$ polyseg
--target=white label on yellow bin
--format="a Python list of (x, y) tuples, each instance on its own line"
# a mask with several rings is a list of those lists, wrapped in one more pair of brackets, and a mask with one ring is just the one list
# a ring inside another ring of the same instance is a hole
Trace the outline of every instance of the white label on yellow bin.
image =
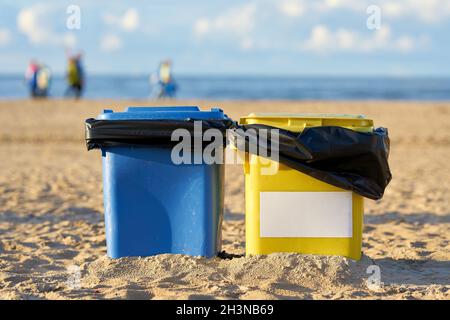
[(352, 237), (352, 192), (260, 192), (260, 237), (325, 237), (348, 238)]

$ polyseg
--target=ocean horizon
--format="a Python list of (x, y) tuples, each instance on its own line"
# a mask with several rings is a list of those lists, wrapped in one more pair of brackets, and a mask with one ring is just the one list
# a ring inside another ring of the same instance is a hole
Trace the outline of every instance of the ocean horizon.
[[(178, 87), (177, 98), (182, 99), (247, 100), (389, 100), (412, 101), (450, 101), (450, 77), (370, 77), (355, 76), (351, 77), (327, 76), (236, 76), (223, 75), (221, 76), (181, 75), (174, 77)], [(83, 97), (91, 99), (147, 99), (155, 97), (147, 75), (89, 75), (86, 80), (86, 88)], [(10, 99), (27, 98), (30, 94), (21, 74), (5, 74), (0, 76), (0, 99)], [(52, 80), (49, 97), (54, 98), (63, 98), (66, 88), (66, 83), (63, 75), (55, 75)]]

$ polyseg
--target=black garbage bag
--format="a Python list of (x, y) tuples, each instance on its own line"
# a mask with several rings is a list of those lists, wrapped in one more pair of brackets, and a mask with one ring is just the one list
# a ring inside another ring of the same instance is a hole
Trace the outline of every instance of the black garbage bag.
[[(356, 131), (336, 126), (325, 126), (306, 128), (300, 134), (265, 125), (255, 124), (251, 125), (235, 126), (232, 132), (234, 143), (240, 150), (254, 153), (257, 149), (260, 156), (267, 156), (272, 152), (271, 144), (260, 145), (265, 151), (261, 154), (261, 148), (249, 147), (257, 141), (259, 145), (261, 139), (251, 139), (252, 133), (259, 138), (262, 128), (267, 132), (271, 129), (279, 129), (279, 162), (291, 168), (311, 176), (319, 180), (346, 190), (350, 190), (365, 197), (376, 200), (382, 198), (385, 189), (392, 178), (388, 163), (390, 143), (387, 129), (379, 128), (369, 133)], [(235, 139), (239, 139), (245, 143), (237, 143)]]
[[(201, 121), (201, 134), (209, 129), (219, 129), (223, 134), (223, 144), (226, 145), (226, 129), (230, 127), (233, 123), (231, 119), (211, 120), (197, 120), (193, 119), (179, 120), (99, 120), (91, 118), (85, 121), (85, 135), (87, 148), (88, 150), (105, 147), (125, 145), (139, 145), (172, 146), (176, 145), (179, 141), (171, 141), (172, 132), (177, 129), (186, 129), (191, 133), (195, 134), (195, 122)], [(210, 142), (203, 141), (204, 145)]]
[[(370, 133), (356, 131), (336, 126), (326, 126), (306, 128), (301, 133), (297, 133), (265, 125), (238, 125), (230, 119), (216, 120), (197, 120), (193, 119), (179, 120), (105, 120), (87, 119), (85, 123), (86, 127), (86, 143), (88, 150), (105, 147), (116, 146), (122, 146), (151, 145), (172, 147), (180, 142), (171, 140), (172, 132), (177, 129), (183, 128), (194, 134), (195, 121), (201, 121), (202, 127), (202, 134), (210, 128), (219, 129), (223, 134), (223, 146), (227, 143), (226, 129), (230, 129), (231, 137), (240, 150), (255, 153), (262, 156), (270, 155), (272, 151), (271, 144), (261, 146), (259, 137), (262, 129), (266, 132), (276, 128), (279, 133), (279, 162), (285, 165), (322, 181), (346, 190), (350, 190), (365, 197), (376, 200), (382, 197), (385, 189), (391, 179), (391, 174), (388, 163), (389, 149), (390, 145), (387, 129), (379, 128)], [(254, 141), (258, 144), (258, 148), (250, 148)], [(257, 139), (251, 139), (251, 132), (255, 134)], [(204, 147), (209, 141), (203, 141)], [(239, 138), (243, 143), (236, 143)], [(267, 151), (261, 154), (261, 150)]]

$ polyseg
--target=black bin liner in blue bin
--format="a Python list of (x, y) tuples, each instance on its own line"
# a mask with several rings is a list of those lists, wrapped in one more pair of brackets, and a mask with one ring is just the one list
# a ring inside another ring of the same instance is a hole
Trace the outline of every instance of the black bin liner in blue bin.
[[(209, 129), (219, 129), (223, 134), (224, 140), (223, 142), (226, 146), (226, 130), (231, 127), (233, 123), (230, 119), (218, 120), (198, 120), (192, 119), (178, 120), (101, 120), (90, 118), (85, 121), (85, 131), (86, 145), (88, 150), (113, 146), (151, 145), (156, 146), (175, 146), (179, 141), (171, 141), (172, 132), (177, 129), (185, 129), (194, 134), (194, 128), (195, 122), (201, 122), (203, 132)], [(204, 141), (205, 144), (210, 142)]]

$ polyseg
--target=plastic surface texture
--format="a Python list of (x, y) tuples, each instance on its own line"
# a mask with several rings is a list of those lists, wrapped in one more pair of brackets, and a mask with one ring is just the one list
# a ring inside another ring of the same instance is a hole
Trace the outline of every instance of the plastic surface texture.
[[(331, 185), (283, 164), (266, 159), (262, 162), (259, 156), (252, 154), (247, 154), (244, 166), (245, 176), (246, 204), (246, 255), (267, 254), (275, 252), (296, 252), (310, 254), (341, 255), (357, 260), (361, 258), (361, 251), (363, 220), (363, 196), (352, 193), (352, 237), (261, 237), (260, 214), (260, 192), (344, 192), (344, 189)], [(265, 114), (254, 114), (241, 119), (240, 123), (245, 126), (256, 127), (261, 127), (271, 126), (291, 131), (292, 143), (299, 135), (293, 132), (300, 133), (311, 127), (320, 127), (325, 124), (332, 127), (340, 126), (357, 132), (373, 132), (373, 122), (360, 116), (287, 115)], [(307, 145), (306, 150), (296, 149), (295, 155), (304, 160), (310, 159), (315, 150), (311, 146), (320, 146), (313, 143)], [(262, 169), (268, 166), (278, 166), (278, 172), (273, 175), (264, 175)], [(302, 223), (302, 213), (298, 211), (298, 220), (290, 223)], [(296, 211), (296, 206), (291, 208)], [(313, 130), (317, 133), (321, 131)]]
[[(108, 256), (115, 258), (130, 256), (146, 256), (165, 253), (182, 254), (211, 257), (217, 255), (221, 245), (221, 230), (223, 202), (224, 166), (219, 164), (188, 164), (174, 165), (171, 160), (171, 148), (147, 141), (138, 145), (134, 144), (96, 145), (102, 149), (105, 220)], [(108, 111), (99, 116), (103, 124), (115, 125), (121, 121), (138, 122), (153, 120), (164, 120), (166, 123), (184, 121), (189, 118), (218, 120), (224, 117), (222, 111), (201, 112), (197, 107), (159, 108), (129, 108), (126, 112), (115, 113)], [(130, 133), (130, 127), (123, 129), (124, 136)], [(149, 133), (155, 129), (147, 128)], [(115, 131), (115, 136), (121, 138)]]
[(170, 148), (140, 147), (133, 148), (125, 147), (110, 147), (103, 150), (103, 173), (105, 221), (108, 255), (113, 258), (128, 256), (146, 256), (164, 253), (172, 253), (211, 257), (216, 255), (220, 249), (224, 171), (223, 165), (171, 165)]

